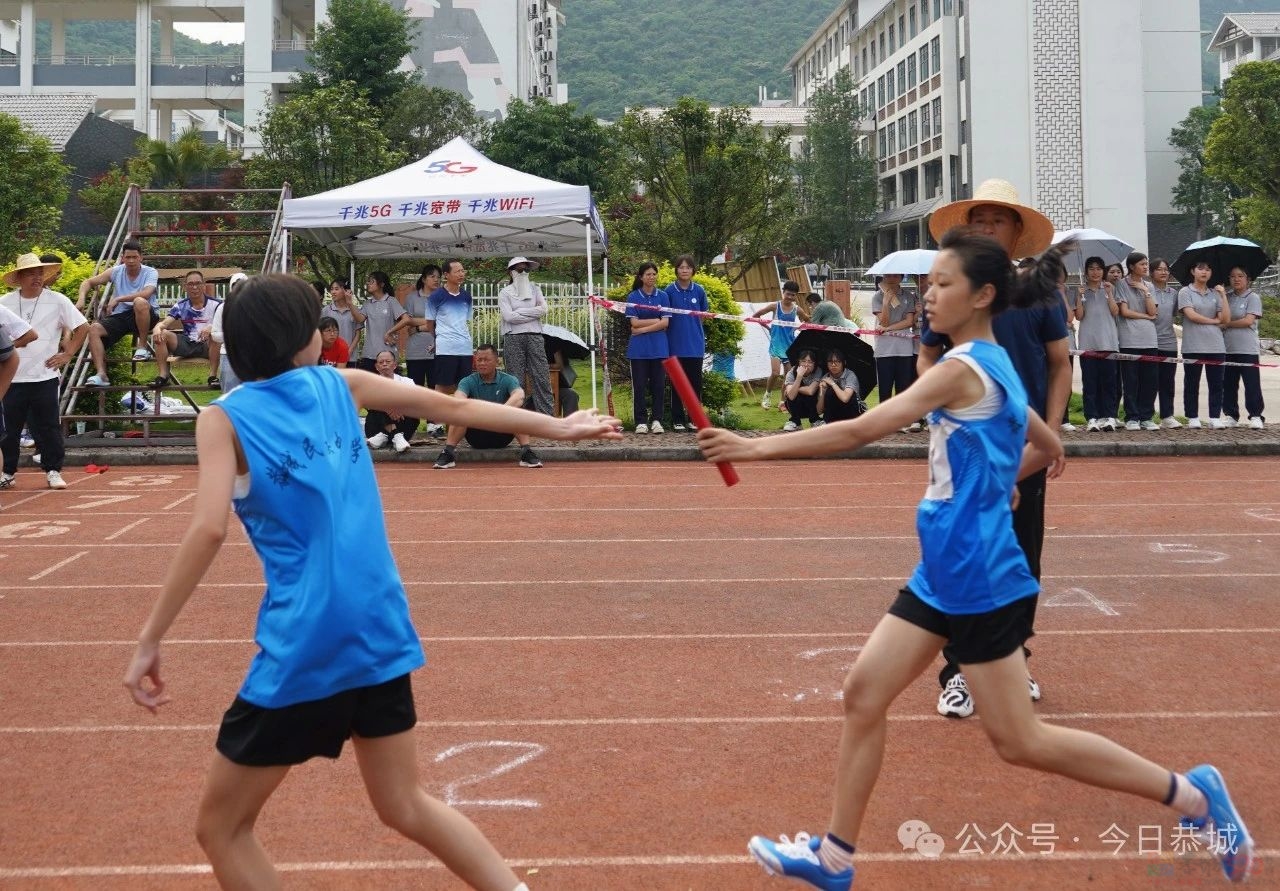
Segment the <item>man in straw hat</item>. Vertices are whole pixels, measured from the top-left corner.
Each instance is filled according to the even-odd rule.
[[[503,359],[506,370],[524,386],[527,378],[531,385],[534,409],[542,414],[553,415],[554,409],[549,367],[542,330],[542,321],[547,312],[547,303],[538,285],[530,280],[529,274],[538,268],[539,263],[518,255],[510,260],[507,266],[510,283],[499,292],[498,301],[501,317],[500,332],[503,338]]]
[[[993,328],[998,344],[1006,350],[1027,391],[1029,405],[1044,419],[1062,419],[1070,395],[1071,369],[1064,307],[1036,307],[1028,309],[1011,309],[994,317]],[[1020,201],[1015,187],[1005,180],[993,179],[981,182],[971,199],[954,202],[937,210],[930,219],[930,232],[936,240],[955,226],[969,226],[1000,243],[1012,260],[1040,254],[1050,246],[1055,228],[1048,218]],[[1015,534],[1035,578],[1039,581],[1044,532],[1046,470],[1041,471],[1018,482],[1019,501],[1013,516]],[[951,654],[944,649],[946,663],[938,678],[943,688],[936,708],[943,716],[963,718],[973,714],[974,705],[964,678]],[[942,338],[931,331],[924,321],[917,367],[921,374],[937,361],[944,347]],[[1029,675],[1028,682],[1031,698],[1040,700],[1039,685]]]
[[[87,320],[64,295],[45,287],[61,274],[61,262],[45,262],[33,252],[18,258],[14,269],[3,277],[4,284],[18,289],[0,297],[0,305],[16,313],[37,332],[37,339],[18,350],[20,365],[3,401],[5,431],[0,446],[3,456],[3,471],[0,475],[0,489],[13,487],[19,461],[21,432],[25,423],[36,444],[49,488],[62,490],[67,485],[61,476],[64,448],[59,415],[59,372],[78,352],[88,332]],[[63,333],[68,335],[64,346]]]

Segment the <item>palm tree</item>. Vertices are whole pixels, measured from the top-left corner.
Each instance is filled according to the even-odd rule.
[[[207,143],[196,126],[192,125],[182,132],[172,144],[161,140],[147,140],[141,153],[154,170],[152,181],[153,187],[167,187],[186,188],[200,175],[216,168],[225,166],[233,160],[232,154],[222,143]]]

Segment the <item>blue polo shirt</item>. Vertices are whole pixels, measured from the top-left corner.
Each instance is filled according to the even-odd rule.
[[[627,359],[663,359],[671,355],[668,344],[667,330],[661,330],[640,334],[631,334],[627,350]],[[645,295],[641,290],[634,290],[627,296],[627,304],[643,304],[646,308],[629,307],[626,311],[626,316],[630,318],[649,319],[659,319],[665,316],[659,309],[671,306],[669,298],[665,290],[656,289],[652,295]],[[651,310],[646,307],[656,307]]]
[[[670,355],[680,357],[702,357],[705,353],[705,334],[702,318],[679,314],[672,314],[666,333]],[[689,289],[682,289],[677,281],[667,286],[666,291],[671,307],[704,312],[708,311],[708,299],[704,288],[696,282],[690,282]]]
[[[141,266],[137,277],[130,277],[124,264],[118,264],[111,269],[109,273],[113,296],[123,296],[136,293],[149,286],[158,286],[158,273],[156,269],[145,264]],[[112,316],[133,311],[130,303],[124,302],[117,304]],[[152,310],[158,312],[159,306],[158,291],[153,291],[149,299]]]

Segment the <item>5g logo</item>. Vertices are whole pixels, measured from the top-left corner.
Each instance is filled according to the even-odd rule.
[[[475,165],[468,165],[458,161],[442,160],[437,160],[432,162],[425,168],[425,172],[431,173],[465,174],[473,172],[477,169]]]

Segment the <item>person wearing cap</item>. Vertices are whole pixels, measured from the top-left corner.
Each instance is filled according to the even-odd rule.
[[[21,432],[25,424],[36,443],[49,489],[64,489],[67,485],[61,475],[65,452],[59,414],[59,373],[80,349],[88,332],[88,321],[66,296],[46,287],[61,274],[61,263],[44,262],[33,252],[19,257],[13,270],[4,276],[3,283],[17,289],[0,298],[0,305],[15,313],[37,333],[37,338],[17,350],[20,363],[3,401],[4,433],[0,446],[3,457],[3,470],[0,474],[0,489],[13,487],[19,461]],[[68,335],[65,347],[61,344],[64,332]]]
[[[241,382],[231,365],[225,342],[223,323],[223,311],[225,307],[225,301],[220,301],[214,311],[210,331],[210,338],[213,343],[220,345],[220,361],[218,373],[222,394],[229,393],[238,386]],[[244,272],[236,272],[229,278],[227,295],[234,294],[249,278]]]
[[[510,283],[499,292],[498,301],[501,319],[500,330],[503,340],[503,361],[507,372],[523,386],[529,381],[534,409],[542,414],[553,415],[555,411],[544,339],[542,333],[542,322],[547,312],[547,303],[538,285],[530,280],[529,274],[538,268],[539,264],[522,256],[515,256],[506,264]]]
[[[123,243],[120,263],[101,273],[82,280],[75,308],[83,309],[89,290],[111,282],[111,297],[101,309],[99,319],[90,325],[89,338],[90,352],[97,372],[86,381],[92,386],[109,386],[109,379],[106,368],[106,352],[118,341],[128,335],[136,335],[138,345],[133,355],[134,361],[147,361],[153,356],[145,340],[160,319],[157,292],[159,277],[156,269],[142,263],[141,243],[131,238]]]
[[[1006,350],[1027,391],[1028,405],[1044,419],[1054,419],[1050,427],[1056,431],[1067,406],[1071,385],[1071,368],[1064,306],[1012,309],[994,316],[993,328],[998,344]],[[1041,254],[1051,245],[1055,227],[1047,217],[1020,201],[1016,188],[1006,180],[992,179],[980,184],[971,199],[954,202],[937,210],[930,219],[930,232],[936,240],[956,226],[968,226],[1002,244],[1011,261]],[[1019,502],[1013,513],[1014,532],[1034,578],[1040,580],[1044,527],[1046,472],[1042,470],[1018,482]],[[973,699],[952,655],[944,649],[946,664],[938,677],[943,688],[936,708],[946,717],[966,717],[974,713]],[[917,369],[922,374],[935,363],[943,350],[943,339],[927,328],[927,317],[923,323]],[[1041,689],[1034,679],[1027,676],[1031,699],[1040,700]]]

